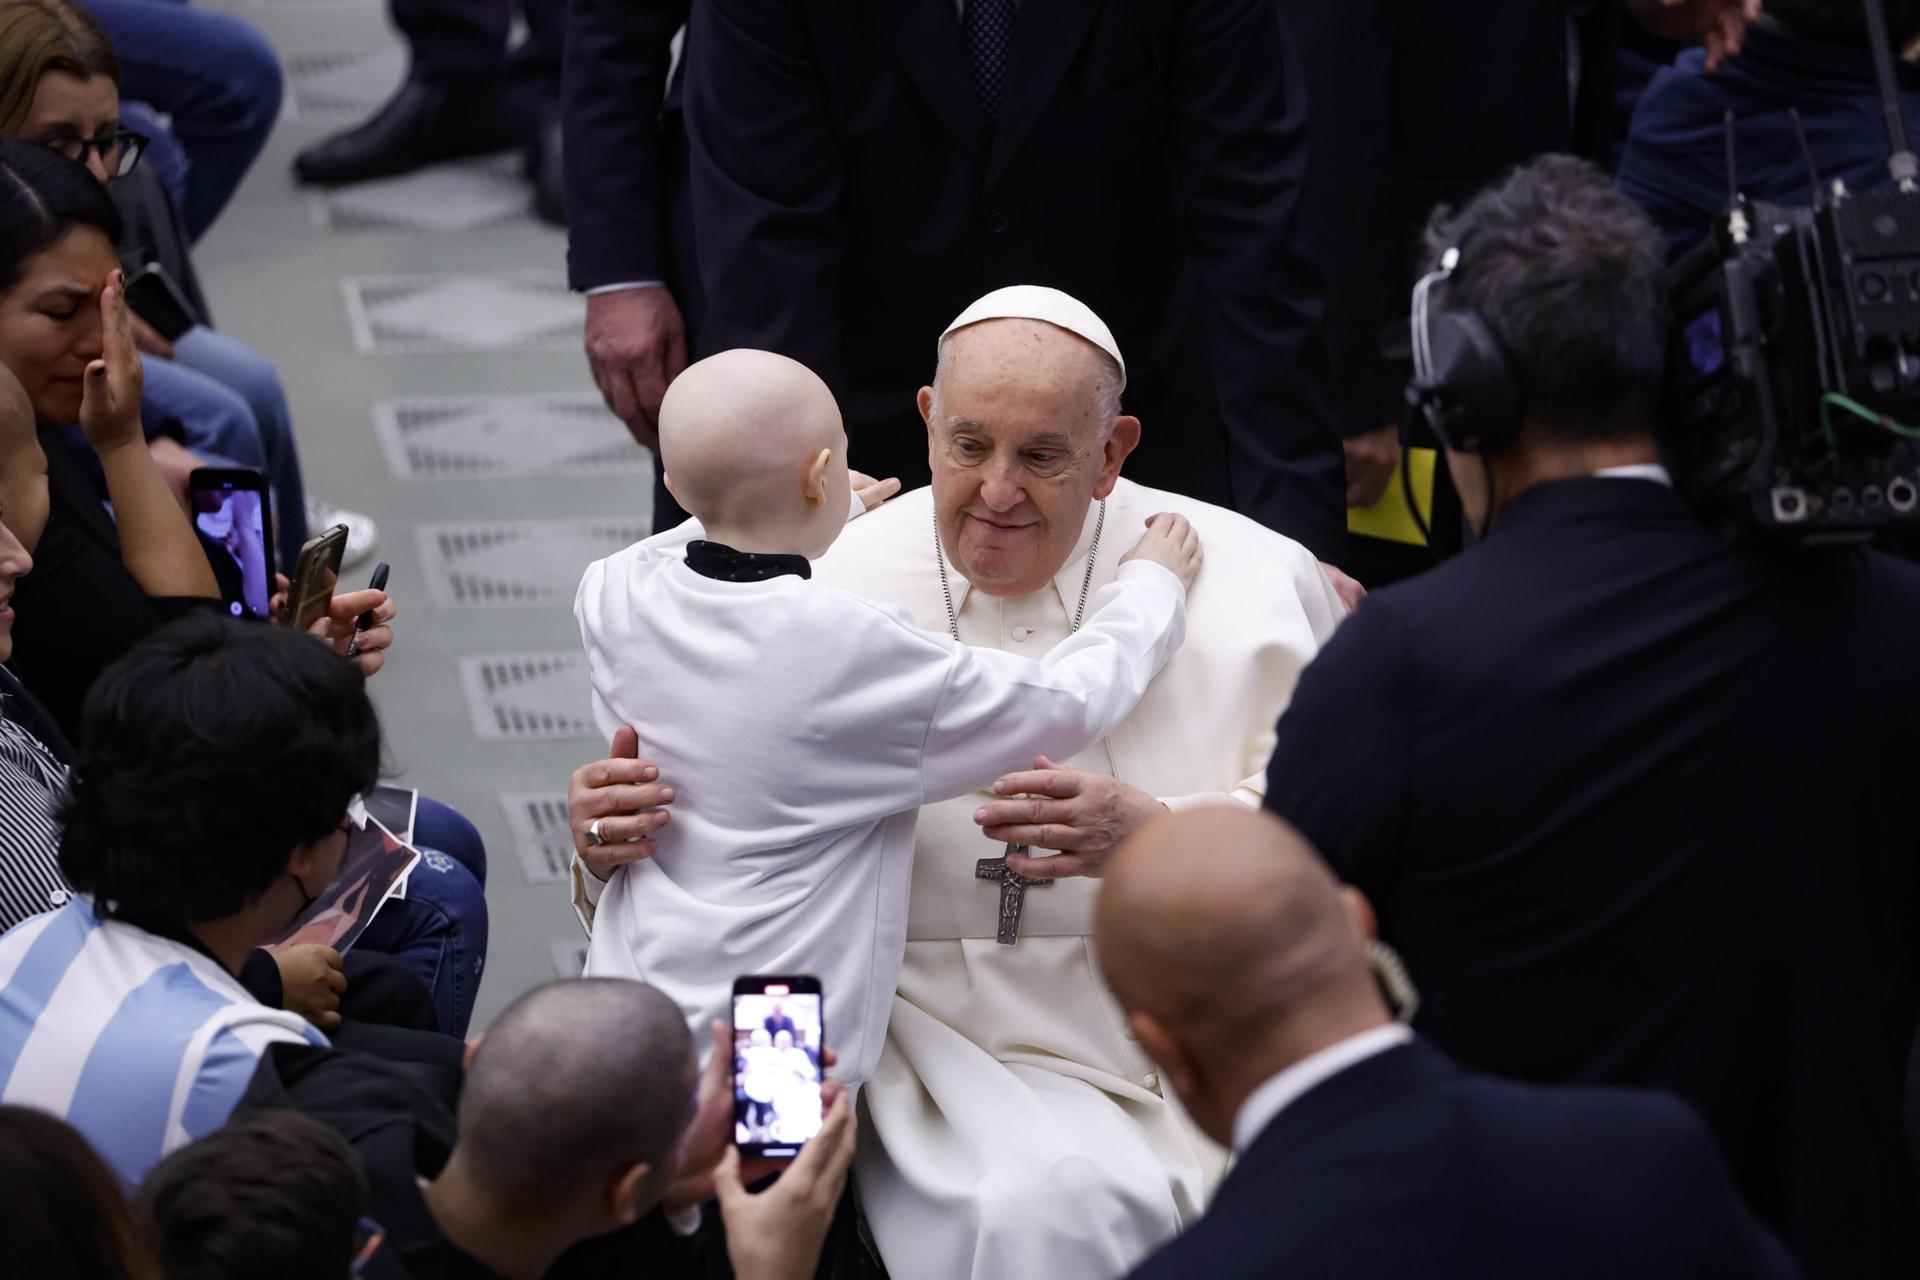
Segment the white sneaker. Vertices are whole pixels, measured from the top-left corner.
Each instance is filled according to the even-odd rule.
[[[307,502],[308,525],[311,533],[318,533],[337,524],[345,524],[349,531],[342,562],[342,568],[352,567],[370,558],[378,542],[378,525],[370,516],[310,498]]]

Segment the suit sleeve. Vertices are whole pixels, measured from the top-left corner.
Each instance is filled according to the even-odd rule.
[[[686,21],[690,0],[567,0],[565,47],[562,72],[563,162],[569,220],[568,251],[569,284],[578,291],[620,282],[666,279],[665,213],[659,116],[667,85],[673,37]]]
[[[1289,706],[1279,719],[1275,749],[1267,771],[1265,806],[1298,829],[1345,881],[1360,889],[1381,910],[1392,889],[1407,838],[1406,793],[1411,760],[1413,679],[1396,623],[1383,601],[1368,601],[1348,619],[1302,675]]]
[[[1380,352],[1380,331],[1405,314],[1404,269],[1412,250],[1396,228],[1393,194],[1392,103],[1395,95],[1391,0],[1290,0],[1285,23],[1302,57],[1312,141],[1302,196],[1302,220],[1305,239],[1326,280],[1326,327],[1333,371],[1335,407],[1342,435],[1353,435],[1398,422],[1404,374]]]
[[[703,320],[702,350],[714,351],[742,347],[775,351],[807,365],[838,393],[844,390],[842,294],[847,232],[841,207],[845,166],[831,125],[822,73],[811,42],[803,6],[790,0],[711,0],[696,6],[688,38],[691,63],[686,86],[693,211],[699,230],[698,256],[708,310]]]
[[[1344,461],[1330,400],[1330,367],[1323,326],[1323,280],[1301,247],[1297,213],[1307,165],[1305,106],[1299,68],[1273,0],[1188,0],[1178,19],[1169,90],[1175,122],[1188,248],[1205,304],[1218,398],[1226,432],[1235,504],[1243,513],[1305,544],[1322,560],[1338,561],[1345,542]]]

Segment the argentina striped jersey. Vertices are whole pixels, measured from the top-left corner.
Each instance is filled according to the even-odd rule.
[[[90,899],[75,897],[59,910],[33,917],[0,937],[0,1102],[32,1106],[61,1116],[87,1137],[130,1186],[166,1153],[225,1124],[268,1045],[288,1041],[326,1047],[327,1039],[296,1014],[264,1007],[212,958],[189,946],[124,923],[96,918]]]

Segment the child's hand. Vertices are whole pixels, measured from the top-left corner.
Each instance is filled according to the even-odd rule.
[[[1190,591],[1204,559],[1200,539],[1188,520],[1172,513],[1159,513],[1148,520],[1148,531],[1130,552],[1122,557],[1122,564],[1138,559],[1160,564],[1179,577],[1184,587]]]
[[[901,482],[894,478],[878,480],[857,471],[849,471],[852,493],[863,511],[871,511],[901,490]]]

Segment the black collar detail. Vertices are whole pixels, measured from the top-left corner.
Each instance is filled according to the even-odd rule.
[[[686,562],[689,568],[705,577],[732,582],[758,582],[789,574],[810,580],[812,567],[806,557],[797,555],[741,552],[720,543],[695,539],[687,545]]]

